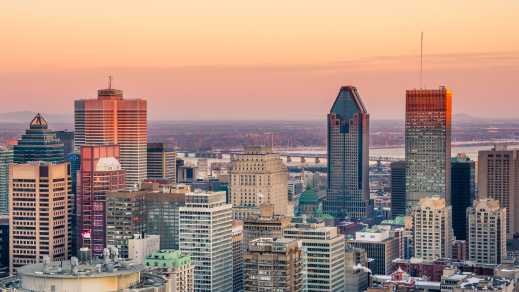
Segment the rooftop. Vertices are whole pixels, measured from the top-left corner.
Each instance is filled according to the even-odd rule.
[[[155,267],[160,268],[176,268],[191,264],[191,258],[187,255],[183,254],[180,250],[167,249],[163,249],[150,255],[146,257],[144,262],[145,266],[151,268]]]

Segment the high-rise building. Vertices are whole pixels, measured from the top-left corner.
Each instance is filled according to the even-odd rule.
[[[145,232],[145,219],[144,192],[110,192],[106,194],[106,242],[107,246],[113,246],[118,248],[120,256],[123,258],[128,258],[128,241],[134,237],[134,235],[143,235]]]
[[[9,245],[10,273],[14,272],[16,268],[29,264],[41,262],[44,256],[48,256],[52,260],[56,261],[68,259],[70,246],[69,201],[69,196],[71,192],[69,163],[63,163],[55,164],[46,162],[32,162],[24,164],[10,164],[9,169]]]
[[[244,253],[243,230],[243,222],[235,219],[232,223],[232,235],[233,257],[233,291],[238,292],[243,291],[243,259]]]
[[[473,201],[475,198],[475,162],[471,160],[466,155],[458,154],[456,158],[452,158],[451,163],[451,191],[452,195],[451,199],[452,211],[453,229],[456,240],[466,240],[467,232],[467,208],[471,206]]]
[[[252,214],[259,214],[259,206],[265,203],[270,203],[274,205],[274,213],[280,215],[291,216],[294,210],[289,210],[288,197],[288,169],[281,159],[279,154],[273,153],[271,148],[267,147],[247,147],[243,153],[234,155],[231,160],[230,181],[230,196],[232,201],[233,207],[234,218],[241,220]]]
[[[147,143],[147,174],[148,178],[157,179],[166,179],[172,183],[176,183],[176,153],[171,149],[167,148],[166,144],[162,143]]]
[[[188,255],[184,254],[177,250],[160,250],[160,251],[152,254],[145,259],[145,266],[149,269],[155,270],[156,269],[161,270],[166,277],[171,280],[171,284],[172,292],[194,292],[194,275],[193,273],[194,269],[192,261]]]
[[[80,151],[81,160],[78,174],[77,187],[76,208],[78,224],[79,237],[78,247],[87,247],[92,251],[92,255],[100,257],[103,255],[103,250],[106,246],[106,194],[110,192],[122,191],[126,188],[125,179],[125,172],[121,167],[119,160],[119,146],[115,145],[95,145],[91,146],[81,146]]]
[[[303,223],[301,224],[295,224],[284,231],[284,237],[290,239],[297,239],[302,241],[306,256],[307,276],[306,291],[310,292],[339,291],[344,291],[344,279],[345,273],[344,269],[345,263],[345,239],[343,235],[339,234],[336,227],[325,227],[324,223],[316,224],[311,224]]]
[[[56,136],[55,132],[49,130],[47,121],[38,113],[31,121],[29,127],[14,146],[14,163],[24,163],[32,161],[43,161],[47,162],[60,163],[65,161],[64,146]]]
[[[13,150],[9,148],[0,145],[0,215],[8,215],[8,206],[9,174],[9,164],[13,163]]]
[[[244,235],[244,242],[245,246],[251,241],[258,238],[281,238],[285,229],[289,227],[291,222],[291,218],[286,216],[280,215],[275,215],[271,204],[265,204],[260,207],[260,214],[250,216],[244,219],[243,223]]]
[[[446,204],[450,205],[451,137],[452,109],[452,91],[442,86],[438,89],[415,89],[406,91],[405,150],[405,156],[407,165],[406,180],[407,207],[415,206],[422,197],[439,196],[446,199]]]
[[[411,215],[413,220],[413,231],[414,257],[420,259],[432,261],[441,258],[451,258],[452,252],[453,235],[452,228],[452,207],[447,205],[445,199],[436,196],[434,197],[425,197],[421,198],[417,205],[413,207]]]
[[[205,193],[199,192],[187,193],[185,206],[180,207],[180,251],[190,256],[193,262],[195,282],[194,286],[196,292],[214,291],[215,292],[225,292],[232,291],[233,287],[233,266],[232,259],[233,255],[232,238],[232,205],[226,204],[224,192],[211,192]]]
[[[56,136],[64,146],[64,154],[67,155],[74,152],[74,132],[65,130],[61,131],[57,131],[55,132]]]
[[[324,208],[327,213],[338,218],[350,217],[355,219],[368,216],[369,192],[368,174],[369,152],[369,115],[355,87],[346,86],[341,88],[328,116],[328,139],[327,143],[328,187]]]
[[[478,198],[490,198],[498,200],[502,208],[506,208],[507,216],[507,227],[508,239],[512,239],[513,235],[519,232],[519,217],[514,210],[519,207],[519,150],[515,150],[507,149],[506,145],[496,145],[490,150],[479,151],[478,156]]]
[[[507,257],[506,248],[506,210],[500,207],[499,201],[492,199],[481,199],[474,201],[472,206],[467,209],[468,240],[469,260],[478,263],[496,265],[500,264],[503,258]]]
[[[120,162],[123,168],[126,172],[126,183],[128,187],[133,190],[137,190],[141,182],[147,177],[147,102],[143,99],[123,99],[123,90],[112,89],[110,85],[109,88],[98,90],[98,95],[97,99],[83,99],[75,101],[75,123],[74,140],[76,151],[79,151],[79,147],[85,145],[112,145],[116,144],[120,146]]]
[[[391,213],[393,218],[406,215],[406,165],[405,161],[397,161],[390,164],[391,172]]]
[[[244,258],[244,264],[245,278],[244,285],[245,291],[267,291],[290,292],[300,292],[304,291],[304,253],[301,241],[293,239],[284,239],[261,238],[251,241],[248,245],[247,252]]]
[[[392,261],[397,258],[399,258],[399,240],[389,226],[373,226],[372,228],[368,228],[355,234],[355,239],[348,240],[347,244],[357,248],[361,248],[365,250],[368,258],[373,259],[369,263],[369,267],[373,274],[382,275],[388,275],[392,270]]]

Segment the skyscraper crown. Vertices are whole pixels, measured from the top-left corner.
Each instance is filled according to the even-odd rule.
[[[31,120],[30,125],[30,129],[48,129],[48,124],[46,120],[44,119],[40,113],[39,113]]]
[[[358,93],[357,89],[353,86],[342,86],[339,93],[330,111],[332,113],[334,113],[344,118],[352,117],[356,113],[368,113]]]

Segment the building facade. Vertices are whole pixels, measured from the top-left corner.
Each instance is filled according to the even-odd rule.
[[[123,91],[109,87],[108,89],[104,89],[98,90],[98,95],[97,99],[86,99],[76,100],[74,106],[75,111],[74,120],[75,131],[74,132],[74,140],[76,151],[79,151],[80,146],[89,145],[120,145],[120,162],[123,168],[126,172],[126,182],[129,189],[138,190],[139,186],[143,180],[147,178],[147,102],[143,99],[123,99]]]
[[[245,291],[300,292],[304,291],[304,254],[301,241],[293,239],[282,239],[261,238],[251,241],[248,245],[247,252],[244,258],[244,266],[245,278],[244,285]]]
[[[414,207],[422,197],[441,196],[450,205],[451,138],[452,110],[452,92],[447,88],[442,86],[438,89],[415,89],[406,91],[405,149],[405,156],[407,165],[406,180],[407,207]]]
[[[10,164],[9,169],[9,268],[11,273],[21,266],[41,262],[45,256],[56,261],[69,259],[70,245],[69,196],[71,194],[70,173],[69,163],[62,163],[56,164],[44,162],[31,162],[24,164]]]
[[[232,291],[233,287],[233,257],[232,234],[232,205],[226,203],[224,192],[211,192],[205,193],[199,192],[187,193],[185,206],[180,207],[180,251],[190,256],[193,262],[194,268],[194,287],[196,292],[225,292]]]
[[[161,250],[146,257],[145,262],[145,267],[149,269],[158,269],[163,271],[168,279],[172,280],[171,292],[194,292],[194,267],[191,259],[188,255],[184,254],[177,250]]]
[[[234,220],[232,224],[232,236],[233,258],[233,291],[238,292],[243,291],[243,283],[244,279],[243,274],[243,266],[244,254],[243,227],[243,223],[238,220]]]
[[[405,161],[395,161],[397,162],[392,162],[390,166],[391,170],[391,213],[393,218],[400,216],[406,216],[406,165]]]
[[[467,208],[470,207],[475,199],[475,162],[471,160],[465,155],[459,155],[455,158],[452,158],[451,163],[451,190],[452,196],[451,201],[452,209],[453,229],[456,240],[466,240],[467,232]]]
[[[234,219],[241,220],[252,214],[258,214],[260,205],[267,203],[273,204],[275,214],[289,216],[294,212],[289,210],[288,197],[288,169],[277,153],[273,153],[271,148],[267,147],[247,147],[243,153],[234,155],[231,159],[230,180],[229,190],[233,206]]]
[[[245,246],[251,241],[258,238],[282,238],[284,230],[290,226],[291,218],[281,215],[275,215],[274,212],[273,206],[269,204],[264,205],[260,206],[260,214],[256,215],[252,215],[246,218],[243,222],[244,244]]]
[[[147,143],[147,174],[148,178],[155,179],[166,179],[172,183],[176,183],[176,154],[173,150],[168,148],[164,143]]]
[[[412,210],[411,214],[413,221],[413,231],[414,257],[419,259],[432,261],[441,258],[452,258],[452,253],[453,234],[452,227],[452,211],[451,206],[447,206],[445,198],[435,197],[423,197]]]
[[[9,148],[0,145],[0,215],[8,215],[9,180],[9,164],[13,163],[13,150]]]
[[[328,185],[327,194],[324,206],[325,212],[335,217],[340,218],[351,217],[356,219],[368,216],[369,194],[368,170],[369,156],[369,115],[355,87],[346,86],[341,88],[328,116],[327,150],[328,176]]]
[[[478,263],[496,265],[500,264],[507,255],[506,242],[506,210],[500,207],[499,201],[492,199],[481,199],[474,202],[472,206],[467,209],[468,241],[468,251],[469,260]]]

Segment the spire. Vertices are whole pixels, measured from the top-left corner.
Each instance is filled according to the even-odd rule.
[[[30,129],[48,129],[48,124],[47,122],[40,113],[36,113],[38,114],[31,120],[30,125]]]

